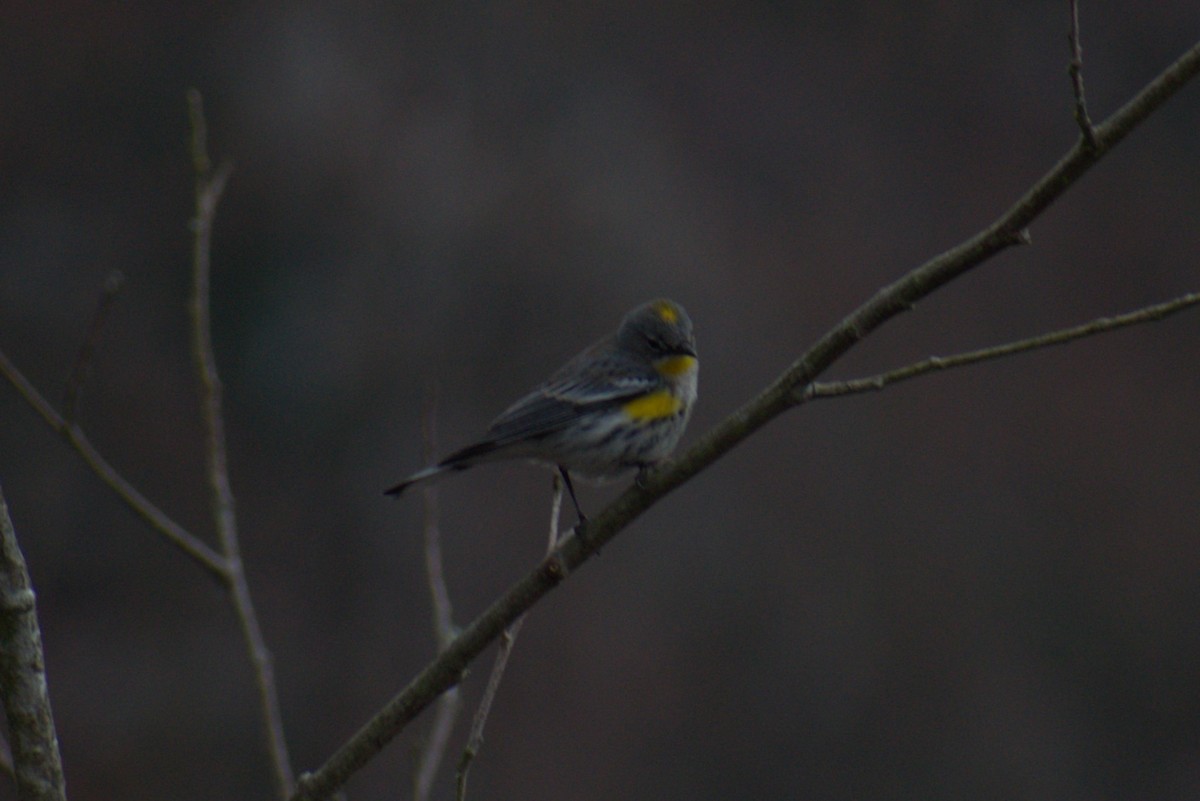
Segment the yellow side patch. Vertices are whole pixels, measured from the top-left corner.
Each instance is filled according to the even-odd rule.
[[[656,305],[655,310],[661,319],[668,324],[673,325],[677,323],[679,318],[678,311],[673,305],[667,302],[661,302]]]
[[[623,407],[624,412],[630,417],[638,421],[652,421],[671,416],[677,413],[682,407],[682,401],[666,390],[660,390],[626,403]]]
[[[665,377],[675,377],[687,373],[694,369],[697,363],[697,358],[687,355],[680,355],[665,358],[658,361],[654,365],[656,370]]]

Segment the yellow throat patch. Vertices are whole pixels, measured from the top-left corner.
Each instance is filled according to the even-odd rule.
[[[697,364],[697,359],[689,355],[679,355],[664,358],[655,362],[654,366],[657,372],[661,375],[668,378],[675,377],[687,373],[694,369]]]

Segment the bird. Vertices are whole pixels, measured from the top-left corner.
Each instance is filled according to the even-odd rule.
[[[398,496],[411,486],[489,462],[513,459],[533,460],[557,470],[570,496],[581,525],[587,521],[575,493],[571,474],[597,481],[609,480],[634,469],[641,473],[667,457],[676,446],[688,422],[696,401],[699,363],[692,323],[682,306],[668,299],[655,299],[641,305],[626,314],[617,330],[576,355],[547,379],[500,414],[478,441],[453,452],[385,490],[385,495]]]

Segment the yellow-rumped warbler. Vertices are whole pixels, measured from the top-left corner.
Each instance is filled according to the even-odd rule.
[[[410,485],[485,462],[509,459],[530,459],[555,466],[561,474],[581,521],[585,519],[572,488],[570,471],[591,478],[610,478],[631,469],[642,469],[664,458],[674,449],[688,421],[697,393],[698,362],[691,321],[680,305],[661,298],[638,307],[626,315],[618,331],[580,353],[529,394],[517,401],[494,421],[482,439],[417,472],[385,491],[397,496]]]

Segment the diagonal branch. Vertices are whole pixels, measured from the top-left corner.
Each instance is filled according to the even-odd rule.
[[[94,447],[79,428],[63,419],[2,351],[0,351],[0,372],[27,402],[84,460],[96,475],[118,495],[136,514],[194,561],[221,584],[228,586],[229,576],[226,560],[201,540],[178,524],[142,494],[111,465]]]
[[[1172,300],[1119,315],[1099,318],[1084,324],[1005,344],[944,357],[933,356],[919,362],[869,377],[836,382],[814,382],[806,389],[806,399],[828,398],[881,390],[888,386],[933,372],[960,367],[1014,355],[1038,349],[1065,344],[1084,338],[1142,323],[1161,320],[1180,311],[1200,304],[1200,293],[1189,293]]]
[[[468,665],[507,627],[588,558],[660,499],[702,471],[775,418],[806,400],[805,387],[866,336],[931,293],[1010,246],[1029,240],[1025,229],[1099,160],[1200,71],[1200,44],[1195,45],[1096,129],[1095,148],[1079,143],[1029,189],[1027,193],[979,234],[920,266],[876,294],[828,332],[762,392],[726,418],[681,457],[634,484],[587,525],[587,538],[572,537],[508,590],[462,632],[450,647],[434,660],[314,772],[302,775],[293,799],[308,801],[327,797],[376,754],[441,693],[459,682]]]
[[[260,705],[266,731],[267,745],[279,797],[285,800],[292,791],[294,780],[285,738],[271,655],[267,647],[255,612],[240,553],[233,496],[228,474],[227,451],[222,408],[222,386],[216,367],[211,337],[210,300],[211,233],[217,205],[231,171],[227,163],[213,173],[207,150],[207,132],[200,92],[192,88],[187,94],[192,128],[192,155],[196,178],[193,257],[192,348],[200,383],[201,411],[206,434],[206,453],[216,531],[229,574],[228,586],[254,670]]]
[[[465,801],[469,769],[483,744],[483,732],[517,637],[525,620],[523,613],[504,629],[494,663],[486,685],[485,691],[473,720],[468,741],[457,766],[456,785],[456,801]],[[547,555],[552,554],[559,541],[559,522],[564,489],[562,477],[556,473],[553,480],[553,490],[547,544]]]

